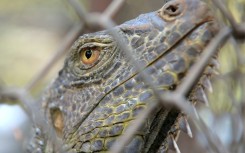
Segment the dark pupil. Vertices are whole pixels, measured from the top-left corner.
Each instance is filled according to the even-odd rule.
[[[85,55],[88,60],[92,55],[92,51],[90,50],[86,50]]]

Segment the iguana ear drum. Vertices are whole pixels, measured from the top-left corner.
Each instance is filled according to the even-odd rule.
[[[184,4],[183,0],[176,0],[174,1],[170,1],[165,4],[158,12],[159,16],[163,18],[163,19],[167,21],[171,21],[182,15],[184,11],[185,6],[185,2]]]
[[[57,136],[62,137],[63,134],[62,134],[64,126],[64,121],[62,113],[58,108],[54,108],[56,109],[51,109],[50,111],[52,123],[56,132]]]

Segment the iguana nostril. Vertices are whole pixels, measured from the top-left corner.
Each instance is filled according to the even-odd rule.
[[[165,9],[167,10],[165,11],[168,11],[168,13],[173,15],[179,12],[178,10],[178,6],[171,5]]]
[[[62,113],[60,110],[61,109],[55,108],[54,108],[50,110],[51,118],[53,126],[56,132],[57,136],[62,137],[63,133],[62,135],[64,126],[64,121]]]
[[[163,8],[163,15],[171,17],[174,17],[180,15],[182,12],[183,11],[181,3],[171,2],[167,3]]]
[[[179,1],[175,0],[177,1],[170,1],[165,4],[159,11],[160,12],[158,12],[161,17],[166,20],[169,21],[176,19],[176,17],[180,16],[183,12],[184,8],[183,10],[183,6],[184,4]]]

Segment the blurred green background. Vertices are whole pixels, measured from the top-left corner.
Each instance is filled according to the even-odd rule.
[[[0,86],[24,87],[47,62],[61,42],[63,38],[74,22],[70,14],[68,6],[64,1],[56,0],[45,1],[39,0],[32,1],[30,0],[12,1],[4,0],[0,0]],[[25,113],[22,108],[16,105],[11,105],[0,104],[0,153],[18,153],[25,152],[25,145],[30,132],[30,122],[28,117]],[[56,75],[56,71],[62,66],[61,61],[48,76],[38,86],[38,91],[43,90],[43,87],[48,83],[50,79]]]
[[[37,0],[33,1],[29,0],[14,1],[2,0],[0,2],[0,78],[5,85],[12,86],[16,86],[23,87],[36,74],[47,61],[52,54],[58,46],[67,31],[73,23],[67,4],[63,1],[57,0],[53,0],[47,1]]]

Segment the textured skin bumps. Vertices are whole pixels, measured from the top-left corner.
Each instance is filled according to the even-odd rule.
[[[123,134],[129,125],[137,116],[142,111],[147,107],[149,103],[155,102],[155,98],[153,92],[145,83],[139,74],[144,70],[157,89],[163,92],[175,90],[184,78],[189,69],[198,58],[202,51],[216,32],[216,25],[206,5],[198,0],[172,0],[164,5],[160,10],[150,13],[141,15],[135,19],[124,23],[114,28],[121,36],[126,45],[131,49],[136,61],[140,63],[141,70],[137,70],[131,63],[125,54],[120,48],[116,41],[107,30],[91,34],[86,34],[78,38],[68,54],[63,68],[59,73],[58,77],[45,93],[43,97],[43,111],[49,123],[53,125],[59,138],[65,144],[67,152],[99,152],[108,151],[119,136]],[[133,139],[125,148],[124,152],[156,152],[160,148],[162,152],[167,149],[166,143],[170,136],[177,137],[179,128],[177,122],[182,113],[175,109],[170,110],[163,107],[153,112],[146,120],[143,126],[137,132]],[[36,144],[36,140],[31,143],[32,151],[41,150],[41,152],[58,152],[59,148],[55,148],[48,136],[43,133],[33,137],[41,141],[46,145],[41,146]],[[101,52],[97,61],[89,65],[82,63],[80,59],[81,50],[95,48]],[[163,147],[159,147],[163,143]]]

